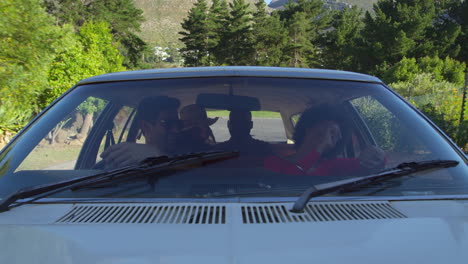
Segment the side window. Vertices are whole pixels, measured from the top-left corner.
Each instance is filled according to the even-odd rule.
[[[38,145],[31,152],[16,171],[27,170],[72,170],[75,165],[83,144],[88,136],[88,134],[94,124],[96,119],[104,108],[107,102],[98,98],[91,97],[86,100],[59,122],[56,126],[52,128]]]
[[[351,103],[358,111],[373,137],[379,147],[385,150],[394,150],[401,145],[399,141],[399,133],[395,133],[400,129],[400,124],[393,114],[384,107],[376,100],[370,97],[364,97],[353,100]]]
[[[96,162],[101,161],[100,155],[105,149],[107,147],[111,145],[120,143],[126,141],[133,121],[135,117],[135,112],[134,108],[127,106],[123,106],[116,114],[113,120],[113,126],[112,130],[107,131],[102,140],[100,146],[98,153]],[[137,140],[138,143],[142,143],[141,142]]]
[[[418,138],[414,137],[409,129],[400,122],[391,112],[375,99],[371,97],[363,97],[351,101],[352,105],[357,109],[377,145],[387,153],[388,166],[393,166],[403,162],[419,160],[424,159],[424,156],[430,154],[428,150],[423,145]]]

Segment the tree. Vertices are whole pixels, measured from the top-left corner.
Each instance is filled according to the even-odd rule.
[[[408,82],[415,78],[418,74],[428,74],[436,82],[449,82],[456,86],[462,86],[464,82],[464,76],[466,68],[465,64],[457,61],[448,57],[441,59],[437,57],[431,57],[428,56],[420,58],[404,58],[393,66],[383,74],[383,80],[388,83],[404,82]],[[425,87],[429,90],[432,87]]]
[[[414,78],[417,74],[421,73],[420,69],[417,62],[415,58],[408,58],[404,57],[403,59],[390,68],[384,73],[382,78],[386,83],[407,82]]]
[[[465,77],[466,64],[460,62],[448,57],[441,59],[437,57],[431,57],[427,56],[418,59],[419,68],[420,68],[422,72],[431,73],[436,81],[446,81],[454,84],[457,86],[462,87],[464,83]]]
[[[328,68],[344,70],[352,70],[357,71],[360,67],[357,54],[358,50],[356,47],[361,35],[361,31],[364,26],[362,19],[363,11],[355,6],[351,8],[346,8],[334,14],[334,18],[332,21],[331,25],[333,29],[324,34],[321,43],[323,48],[322,55],[322,59],[324,67]]]
[[[221,65],[224,63],[225,51],[225,43],[223,42],[227,32],[229,15],[228,5],[226,0],[213,0],[212,5],[209,10],[209,13],[207,18],[208,36],[209,65]]]
[[[2,13],[0,20],[0,124],[4,129],[18,129],[40,110],[36,103],[36,95],[44,89],[47,83],[47,74],[50,62],[53,60],[55,53],[61,49],[59,44],[62,32],[60,28],[54,25],[54,19],[46,13],[44,9],[37,0],[2,0],[0,6]]]
[[[457,27],[452,24],[446,23],[443,5],[438,6],[436,1],[430,0],[383,0],[374,5],[375,17],[367,12],[364,19],[365,27],[363,31],[362,45],[363,49],[361,54],[368,54],[361,58],[361,64],[365,67],[364,70],[377,75],[376,64],[381,70],[392,66],[404,57],[442,56],[455,55],[454,41],[459,33]]]
[[[287,31],[282,23],[278,14],[268,15],[266,11],[266,5],[263,0],[259,0],[256,4],[257,11],[253,15],[253,20],[254,22],[252,31],[255,54],[255,64],[263,66],[281,66],[283,63],[283,51],[286,46],[288,39]]]
[[[44,0],[44,5],[49,13],[55,16],[58,25],[71,24],[77,29],[88,21],[105,21],[110,25],[111,31],[116,41],[122,45],[119,48],[125,57],[124,65],[129,68],[133,68],[138,67],[142,59],[142,54],[146,47],[146,43],[139,37],[135,33],[140,31],[140,25],[144,20],[143,11],[135,7],[133,0],[89,0],[85,1],[77,0]]]
[[[287,46],[285,50],[287,61],[287,65],[293,67],[309,67],[312,65],[311,58],[314,58],[317,51],[313,44],[310,41],[308,33],[310,28],[308,21],[307,14],[303,12],[296,12],[293,16],[288,25],[289,37],[290,41]]]
[[[459,26],[460,24],[461,31],[455,43],[460,47],[464,47],[460,51],[460,52],[455,58],[468,64],[468,49],[466,48],[468,41],[468,1],[464,0],[451,0],[448,6],[448,13],[451,19],[453,19]]]
[[[44,91],[40,97],[41,106],[46,106],[64,92],[81,79],[100,74],[112,72],[121,71],[125,69],[122,65],[123,59],[114,43],[113,36],[108,22],[100,21],[102,22],[87,22],[80,27],[77,35],[73,34],[71,28],[63,43],[67,48],[58,54],[53,62],[49,72],[49,88]],[[97,110],[93,107],[83,107],[79,110],[84,114],[84,123],[80,133],[86,134],[92,122],[94,114]],[[99,105],[96,101],[97,99],[90,98],[86,105],[90,106]]]
[[[88,17],[84,3],[78,0],[43,0],[43,5],[48,13],[55,17],[56,24],[61,25],[70,24],[76,27],[83,25]]]
[[[180,40],[186,45],[181,51],[185,61],[185,66],[203,66],[209,64],[209,52],[208,48],[209,46],[208,42],[209,38],[208,36],[209,30],[207,20],[208,7],[206,1],[207,0],[197,0],[193,8],[189,12],[188,17],[183,21],[182,26],[185,31],[178,32],[183,36]]]
[[[320,40],[325,31],[330,29],[331,14],[327,9],[323,8],[323,1],[319,0],[298,0],[297,3],[290,2],[286,5],[284,10],[278,11],[278,13],[282,21],[284,21],[288,30],[289,38],[289,44],[285,51],[288,63],[289,66],[298,67],[322,66],[319,56],[320,51],[319,46]]]
[[[141,22],[145,20],[143,16],[143,11],[135,7],[133,0],[96,0],[91,2],[87,7],[87,11],[91,14],[89,19],[96,21],[105,21],[110,25],[111,31],[116,41],[122,44],[120,48],[125,55],[124,66],[130,68],[138,67],[141,61],[142,54],[147,44],[138,36],[135,33],[140,31]]]
[[[230,8],[230,15],[228,21],[228,25],[223,44],[226,48],[227,53],[226,55],[225,62],[229,65],[251,65],[254,63],[253,58],[254,51],[252,37],[252,26],[253,22],[252,18],[252,14],[249,8],[249,4],[242,0],[235,0],[229,4]]]

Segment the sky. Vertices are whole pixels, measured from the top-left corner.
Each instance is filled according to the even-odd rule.
[[[269,4],[271,1],[272,0],[265,0],[266,4]]]

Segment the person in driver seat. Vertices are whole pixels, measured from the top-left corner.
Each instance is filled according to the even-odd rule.
[[[229,140],[221,143],[216,146],[217,150],[233,151],[231,150],[239,151],[241,156],[250,156],[265,157],[273,153],[270,145],[266,142],[259,140],[253,138],[250,133],[253,126],[252,115],[249,110],[241,109],[235,109],[230,112],[228,121],[227,125],[231,136]]]
[[[318,107],[310,108],[303,112],[296,126],[293,137],[295,144],[296,153],[287,157],[270,156],[264,160],[264,167],[269,170],[281,173],[295,175],[315,175],[319,176],[336,175],[352,175],[361,173],[372,172],[382,169],[385,165],[385,153],[379,148],[374,146],[370,146],[363,150],[357,158],[350,158],[338,157],[338,154],[343,152],[344,145],[349,135],[346,129],[347,125],[341,114],[336,107],[326,105]]]
[[[136,121],[145,139],[145,144],[141,144],[130,142],[126,142],[110,146],[100,155],[108,167],[119,167],[137,164],[138,163],[149,157],[156,157],[165,155],[169,155],[173,152],[177,134],[180,130],[181,124],[177,110],[180,105],[180,101],[175,98],[164,96],[156,96],[143,99],[139,104],[137,111]]]

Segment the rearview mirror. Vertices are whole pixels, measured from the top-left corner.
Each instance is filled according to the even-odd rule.
[[[207,108],[216,109],[235,110],[239,109],[251,111],[258,111],[261,109],[260,102],[258,98],[246,96],[233,95],[219,94],[199,94],[197,97],[196,103]]]

